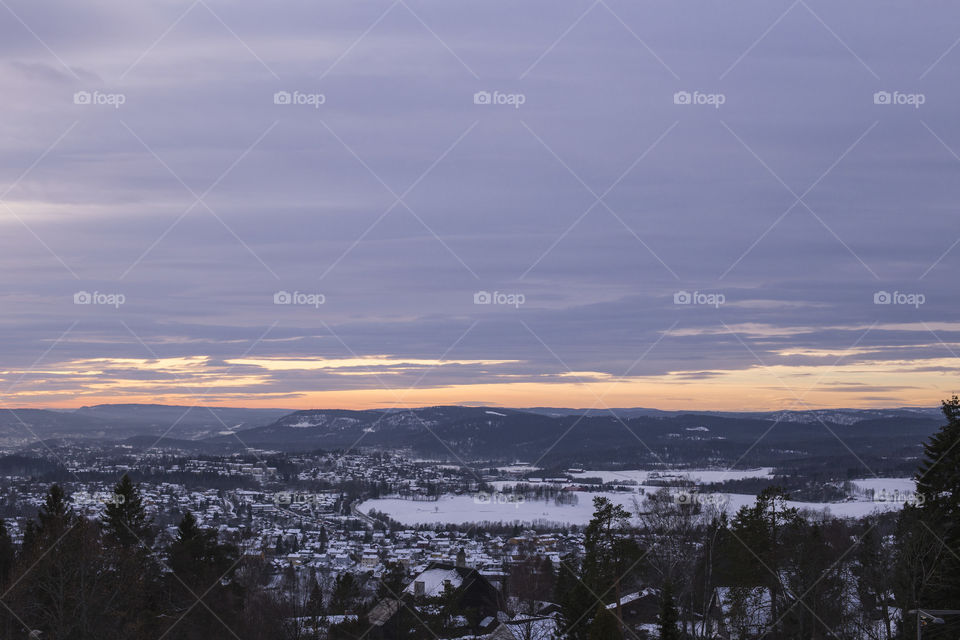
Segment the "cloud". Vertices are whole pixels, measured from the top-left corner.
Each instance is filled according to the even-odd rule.
[[[231,401],[379,405],[426,373],[419,401],[570,404],[608,388],[621,405],[774,405],[785,398],[776,380],[760,382],[763,365],[790,380],[824,377],[831,394],[809,396],[831,406],[878,402],[928,404],[954,390],[960,327],[955,321],[956,223],[959,88],[948,80],[954,32],[957,8],[925,12],[864,2],[797,5],[765,35],[784,10],[756,0],[733,7],[598,4],[568,32],[583,10],[538,0],[520,5],[427,2],[392,6],[388,3],[250,5],[168,2],[145,7],[105,0],[83,5],[14,1],[9,5],[31,29],[12,19],[1,24],[0,189],[0,365],[18,403],[63,405],[90,394],[103,398],[174,398],[190,383]],[[120,309],[73,305],[76,291],[122,292],[127,301]],[[925,94],[922,109],[873,104],[878,90]],[[272,304],[279,290],[324,294],[320,308]],[[873,304],[878,291],[924,294],[923,306]],[[524,295],[523,306],[473,304],[480,290]],[[724,295],[718,307],[673,304],[678,291]],[[678,91],[725,95],[722,107],[674,103]],[[74,103],[75,91],[124,96],[123,106]],[[523,106],[474,103],[474,93],[523,94]],[[323,97],[323,103],[275,104],[281,91]]]

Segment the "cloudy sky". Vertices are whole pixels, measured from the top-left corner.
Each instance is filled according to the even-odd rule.
[[[960,226],[960,89],[960,8],[949,2],[705,1],[406,0],[249,2],[158,0],[146,3],[1,0],[0,10],[0,383],[3,406],[72,407],[101,402],[157,402],[289,407],[374,407],[452,403],[516,406],[634,406],[729,409],[931,405],[958,390]]]

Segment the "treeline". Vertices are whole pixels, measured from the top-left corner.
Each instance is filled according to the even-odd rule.
[[[918,621],[925,639],[956,638],[960,632],[960,616],[947,613],[960,607],[960,446],[960,401],[956,396],[942,406],[948,423],[928,441],[917,475],[918,495],[899,512],[856,520],[801,513],[787,505],[788,493],[780,487],[765,487],[753,505],[743,507],[731,518],[703,495],[703,502],[662,489],[636,505],[633,513],[601,497],[595,498],[595,515],[585,531],[584,554],[565,556],[560,564],[554,593],[569,640],[638,638],[638,620],[629,619],[632,606],[608,607],[622,595],[644,589],[655,597],[659,611],[656,616],[661,640],[725,637],[739,640],[808,638],[871,639],[915,638]],[[917,617],[916,609],[934,612]]]
[[[245,559],[236,546],[219,542],[215,531],[201,528],[192,513],[186,512],[171,540],[162,536],[147,516],[138,487],[125,475],[115,488],[116,497],[106,507],[103,518],[94,521],[75,513],[65,492],[58,484],[50,488],[35,520],[26,521],[21,548],[15,546],[3,521],[0,525],[0,638],[105,639],[160,638],[206,639],[232,636],[230,629],[244,639],[284,638],[283,621],[291,613],[263,587],[269,574],[258,559]]]

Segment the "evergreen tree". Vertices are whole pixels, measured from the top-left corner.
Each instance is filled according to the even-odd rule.
[[[4,588],[11,574],[15,560],[15,549],[4,520],[0,519],[0,588]]]
[[[770,610],[769,616],[771,623],[779,620],[783,600],[782,567],[789,554],[785,547],[785,538],[787,530],[798,523],[800,519],[797,509],[785,506],[789,496],[779,487],[768,487],[759,494],[754,505],[742,507],[734,518],[728,539],[729,545],[727,552],[730,556],[731,580],[738,587],[764,587],[769,593]]]
[[[218,543],[216,531],[201,528],[193,514],[187,510],[178,527],[177,537],[169,547],[169,565],[173,572],[168,576],[167,589],[174,611],[179,612],[164,633],[172,630],[174,637],[189,639],[206,640],[211,637],[218,637],[222,629],[222,620],[235,616],[242,608],[243,589],[231,579],[238,562],[238,551],[231,545]],[[196,599],[201,596],[205,606],[196,606]],[[183,616],[182,620],[177,623],[178,616]]]
[[[676,606],[673,595],[673,589],[671,583],[667,582],[664,586],[661,595],[658,625],[660,636],[660,640],[679,640],[680,636],[678,628],[678,615]]]
[[[598,605],[589,628],[587,640],[622,640],[623,636],[620,630],[620,626],[617,618],[612,612],[602,605]]]
[[[330,603],[331,611],[340,614],[346,614],[352,612],[361,593],[360,588],[352,573],[343,573],[338,575],[335,581]]]
[[[124,474],[121,479],[114,487],[114,498],[106,507],[104,514],[104,527],[109,536],[119,544],[125,547],[135,546],[150,535],[150,523],[145,510],[139,487],[133,483],[128,475]]]
[[[45,497],[43,506],[39,509],[38,518],[39,523],[38,528],[39,534],[49,542],[55,541],[74,521],[75,516],[69,504],[64,491],[58,484],[53,484]]]
[[[377,599],[392,598],[394,599],[399,598],[403,591],[407,578],[407,572],[401,563],[388,562],[386,564],[386,570],[380,579],[377,589]]]
[[[623,590],[622,583],[631,579],[630,573],[635,569],[641,554],[639,547],[630,532],[630,515],[622,505],[615,504],[605,497],[594,497],[595,512],[584,533],[584,558],[581,577],[587,588],[605,601],[609,599],[618,603],[614,613],[618,621],[622,620],[620,605]]]
[[[324,602],[322,589],[318,583],[314,582],[307,605],[307,612],[309,616],[316,617],[324,616]]]
[[[326,552],[327,547],[328,543],[328,534],[326,530],[325,526],[321,525],[319,536],[320,552]]]
[[[902,608],[956,609],[960,600],[960,563],[955,550],[960,548],[960,447],[956,446],[960,438],[960,399],[956,395],[941,404],[947,423],[924,444],[924,454],[916,476],[918,498],[915,505],[907,504],[899,515],[897,540],[899,560],[897,597]],[[931,637],[946,630],[936,628],[924,636]],[[954,628],[953,623],[945,626]]]
[[[594,608],[595,602],[587,587],[580,579],[580,563],[577,558],[569,555],[561,559],[554,590],[554,601],[560,606],[561,627],[567,630],[566,634],[569,640],[586,640],[589,628],[589,615]]]

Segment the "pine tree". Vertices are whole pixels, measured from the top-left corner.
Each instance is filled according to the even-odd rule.
[[[201,532],[196,519],[192,512],[188,511],[187,510],[178,526],[177,542],[186,542],[196,538]]]
[[[169,548],[169,565],[173,572],[167,576],[166,590],[175,610],[181,612],[183,621],[171,620],[164,633],[174,629],[173,637],[191,639],[203,639],[220,636],[222,628],[221,620],[228,619],[242,609],[243,588],[232,578],[236,568],[238,555],[236,548],[231,545],[218,543],[216,531],[201,528],[193,514],[187,510],[179,525],[176,538]],[[207,593],[203,598],[204,606],[195,606],[197,595]]]
[[[898,526],[898,545],[901,557],[900,605],[904,608],[914,608],[918,605],[928,608],[956,608],[960,600],[960,562],[954,550],[960,548],[960,447],[955,446],[960,439],[960,398],[955,396],[941,404],[947,423],[924,444],[924,455],[916,475],[918,499],[916,505],[906,505],[901,514]]]
[[[328,534],[326,530],[325,526],[321,525],[319,536],[320,552],[326,552],[327,547],[328,543]]]
[[[595,603],[593,598],[586,586],[579,577],[580,563],[576,558],[569,555],[561,558],[554,590],[554,601],[559,605],[562,622],[561,626],[567,630],[566,635],[571,640],[582,640],[587,638],[589,614]]]
[[[106,507],[104,515],[104,527],[110,537],[123,547],[132,547],[149,537],[150,529],[150,522],[145,510],[139,487],[132,482],[128,475],[124,474],[120,481],[114,486],[114,498]]]
[[[673,595],[672,585],[668,581],[664,586],[661,594],[660,611],[658,621],[660,640],[679,640],[680,636],[677,624],[678,620],[678,614]]]
[[[599,604],[590,625],[587,640],[622,640],[623,636],[620,630],[618,619],[612,612]]]
[[[731,561],[731,577],[736,586],[749,587],[762,586],[768,591],[770,604],[770,621],[781,620],[780,612],[783,598],[783,586],[781,582],[781,570],[788,554],[785,548],[785,539],[788,529],[797,526],[800,519],[797,509],[785,505],[790,496],[780,487],[773,486],[761,491],[754,505],[742,507],[734,518],[730,532],[728,553]],[[766,569],[758,572],[757,564]]]
[[[65,492],[58,484],[53,484],[45,497],[43,505],[38,513],[39,527],[39,533],[45,538],[54,540],[74,521],[74,514],[69,505]]]
[[[307,605],[308,615],[314,617],[319,617],[324,615],[324,607],[323,592],[318,583],[314,582]]]
[[[333,612],[343,614],[350,613],[353,609],[357,599],[360,595],[360,588],[352,573],[342,573],[336,578],[331,598],[330,607]]]
[[[0,518],[0,588],[4,588],[11,573],[15,560],[15,552],[13,542],[10,536],[4,521]]]
[[[605,497],[594,497],[595,512],[584,533],[584,547],[585,551],[582,572],[582,579],[588,589],[602,597],[609,593],[617,604],[614,614],[619,622],[622,618],[619,604],[622,597],[622,583],[630,579],[629,572],[634,569],[641,554],[639,547],[630,534],[630,515],[622,505],[615,504]]]

